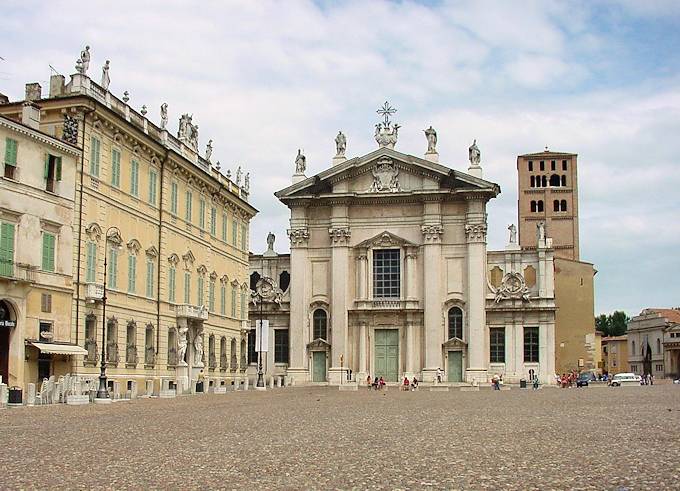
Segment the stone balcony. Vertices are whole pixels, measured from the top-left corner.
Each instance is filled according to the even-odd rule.
[[[180,304],[175,307],[176,317],[181,318],[185,318],[206,321],[208,318],[208,309],[204,306],[199,306],[188,304]]]
[[[86,284],[86,292],[85,297],[86,303],[94,303],[101,302],[103,298],[104,292],[104,286],[101,284],[91,283]]]
[[[0,260],[0,278],[14,282],[29,283],[35,283],[35,271],[39,268],[23,263],[17,263],[11,260]]]
[[[379,310],[384,311],[415,310],[419,309],[419,301],[415,299],[358,299],[354,302],[356,310]]]

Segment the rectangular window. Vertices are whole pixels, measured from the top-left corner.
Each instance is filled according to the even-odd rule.
[[[130,190],[130,194],[136,197],[138,196],[139,188],[138,190],[139,180],[139,164],[137,160],[131,160],[131,173]]]
[[[95,283],[96,271],[96,243],[92,242],[88,242],[86,250],[86,282],[91,283]]]
[[[91,138],[91,146],[90,169],[90,174],[95,177],[99,177],[100,163],[100,141],[97,137],[93,136]]]
[[[378,249],[373,251],[373,293],[375,298],[400,298],[400,249],[388,249],[382,250]]]
[[[505,328],[490,328],[490,363],[505,363]]]
[[[157,187],[157,172],[153,169],[149,169],[149,203],[153,205],[157,204],[156,203]]]
[[[201,198],[199,202],[199,226],[201,229],[205,229],[205,211],[206,205],[205,200]]]
[[[282,329],[276,329],[274,332],[274,358],[275,363],[289,363],[289,331]]]
[[[170,266],[168,270],[168,301],[174,304],[175,300],[175,292],[176,286],[175,288],[176,278],[176,270],[174,266]]]
[[[562,163],[562,170],[565,171],[567,170],[567,160],[563,160]]]
[[[213,236],[217,235],[216,234],[216,213],[217,211],[215,207],[211,207],[210,220],[210,234]]]
[[[41,296],[41,312],[47,313],[51,313],[52,309],[52,294],[42,293]]]
[[[171,211],[173,214],[177,214],[178,204],[178,186],[176,182],[172,182],[171,185]]]
[[[186,195],[185,200],[186,203],[185,208],[185,220],[190,223],[192,222],[192,192],[190,191],[186,191]]]
[[[113,247],[109,252],[108,267],[107,276],[108,274],[108,279],[107,284],[108,288],[117,288],[117,250]]]
[[[533,161],[528,161],[528,171],[533,171]]]
[[[524,362],[539,363],[539,327],[524,327]]]
[[[227,233],[228,227],[227,218],[227,214],[223,214],[222,219],[222,240],[226,242],[227,240]]]
[[[195,305],[202,306],[203,304],[203,298],[204,280],[202,275],[198,275],[197,286],[197,304]]]
[[[120,161],[121,155],[120,151],[116,149],[112,149],[111,162],[111,185],[115,187],[120,187]]]
[[[44,178],[46,181],[46,190],[50,192],[54,192],[55,188],[55,183],[61,180],[62,166],[62,158],[53,155],[47,154],[45,162],[44,173]]]
[[[53,326],[51,322],[47,322],[41,321],[39,324],[39,333],[40,341],[44,341],[49,342],[52,340]]]
[[[557,161],[553,160],[551,162],[551,170],[556,170],[556,162]]]
[[[42,270],[47,271],[53,272],[55,268],[55,236],[49,233],[43,232],[42,249]]]
[[[154,298],[154,285],[155,265],[154,261],[148,258],[147,263],[146,288],[146,297],[150,298]]]
[[[235,248],[237,246],[238,226],[238,224],[236,219],[235,216],[232,220],[232,244]]]
[[[232,285],[231,290],[231,317],[236,317],[236,311],[237,303],[236,298],[237,294],[236,287]]]
[[[185,272],[184,275],[184,303],[189,305],[190,301],[191,281],[191,277],[189,272]]]
[[[17,154],[18,142],[11,138],[6,138],[5,143],[5,152],[4,165],[9,166],[16,167],[17,163]]]
[[[212,278],[209,283],[209,292],[208,307],[210,312],[214,312],[215,310],[215,282]]]
[[[226,315],[226,286],[223,282],[221,285],[220,292],[220,311],[221,315]]]
[[[244,252],[245,251],[247,250],[247,241],[246,226],[242,224],[241,229],[241,248]]]
[[[240,317],[240,318],[244,320],[247,316],[246,309],[246,297],[245,293],[241,293]]]
[[[6,276],[11,277],[13,276],[14,254],[14,247],[15,225],[11,223],[2,223],[0,226],[0,276]]]
[[[136,256],[132,255],[128,255],[128,293],[135,293],[136,289]]]
[[[252,329],[248,331],[247,348],[248,360],[248,364],[257,363],[258,358],[255,344],[256,344],[256,329]]]

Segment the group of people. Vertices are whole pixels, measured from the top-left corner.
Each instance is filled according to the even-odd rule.
[[[372,378],[369,374],[366,379],[366,385],[368,389],[380,390],[384,388],[386,384],[383,376]],[[415,375],[412,380],[409,381],[408,377],[405,376],[402,385],[402,390],[417,390],[419,382]]]
[[[564,373],[560,376],[556,374],[556,381],[558,385],[562,388],[569,388],[576,383],[578,377],[578,373],[576,370],[572,370],[572,371],[568,373]]]
[[[409,381],[408,377],[405,376],[402,385],[402,390],[408,391],[409,390],[413,391],[417,389],[418,387],[418,380],[414,375],[413,380]]]

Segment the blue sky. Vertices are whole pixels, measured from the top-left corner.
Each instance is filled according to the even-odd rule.
[[[160,104],[167,101],[173,131],[182,112],[193,113],[200,127],[201,144],[214,139],[213,160],[220,160],[223,168],[243,165],[252,175],[252,203],[261,210],[252,227],[251,250],[263,251],[268,230],[276,233],[278,250],[286,250],[287,209],[273,197],[273,192],[289,184],[298,147],[306,151],[309,176],[329,166],[334,152],[333,139],[340,128],[348,135],[348,156],[362,155],[376,148],[372,137],[377,107],[387,99],[400,110],[394,118],[402,125],[398,150],[420,156],[427,148],[422,130],[432,124],[437,129],[441,162],[461,171],[467,169],[467,148],[475,137],[481,149],[485,178],[500,183],[503,194],[489,205],[489,249],[503,248],[507,225],[516,220],[516,155],[549,149],[579,153],[581,258],[596,265],[596,313],[622,309],[633,315],[645,307],[680,306],[680,172],[680,1],[577,2],[526,1],[422,2],[199,1],[89,2],[4,1],[2,28],[0,41],[0,91],[15,100],[23,96],[23,83],[38,81],[47,88],[51,65],[65,75],[71,74],[77,57],[84,44],[92,46],[91,76],[98,81],[104,60],[111,59],[111,90],[120,97],[128,89],[134,108],[145,104],[156,123]]]

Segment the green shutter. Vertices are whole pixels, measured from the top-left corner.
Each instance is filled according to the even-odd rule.
[[[96,266],[96,244],[91,242],[87,244],[87,261],[86,282],[92,283],[95,282]]]
[[[100,142],[95,136],[91,136],[91,146],[90,169],[90,174],[95,177],[99,177],[100,146]]]
[[[201,199],[199,202],[199,227],[202,229],[206,228],[205,227],[205,200]]]
[[[14,243],[14,235],[15,225],[11,223],[2,223],[0,227],[0,275],[5,276],[13,276]]]
[[[154,264],[152,260],[147,260],[147,269],[146,292],[146,297],[153,297],[154,273]]]
[[[235,318],[236,316],[236,289],[232,284],[231,299],[231,316]]]
[[[199,275],[198,279],[197,294],[197,304],[198,306],[203,305],[203,290],[204,286],[203,277]]]
[[[120,187],[120,159],[121,155],[119,151],[113,148],[111,162],[112,166],[111,179],[111,184],[116,187]]]
[[[5,159],[5,165],[16,166],[17,158],[17,146],[18,144],[16,140],[10,138],[6,138]]]
[[[149,202],[155,205],[156,201],[156,184],[157,175],[155,171],[150,169],[149,174]]]
[[[138,161],[132,159],[131,164],[131,174],[130,193],[134,196],[138,196],[138,176],[139,166]]]
[[[226,285],[222,284],[221,286],[220,295],[220,313],[223,315],[227,314],[226,313]]]
[[[133,293],[136,291],[136,256],[130,255],[128,257],[128,292]]]
[[[48,154],[46,154],[44,166],[44,178],[47,179],[48,179],[49,175],[49,167],[50,155]]]
[[[108,274],[108,288],[117,288],[117,252],[115,249],[111,249],[109,253],[108,270],[109,268]]]
[[[227,219],[227,215],[225,214],[223,214],[222,231],[222,240],[226,242],[227,240],[227,226],[228,228]]]
[[[56,160],[56,179],[57,181],[61,181],[62,177],[62,157],[57,157]]]
[[[185,272],[184,279],[184,303],[189,305],[190,301],[190,284],[191,280],[189,272]]]
[[[171,185],[171,212],[175,214],[177,213],[177,183],[173,182]]]
[[[53,272],[54,270],[55,239],[55,235],[43,232],[42,249],[42,270],[47,271]]]
[[[175,267],[171,266],[168,271],[168,301],[174,303],[175,301],[175,278],[176,272]]]
[[[189,190],[186,193],[186,201],[185,216],[185,220],[190,223],[191,223],[192,219],[192,194]]]

